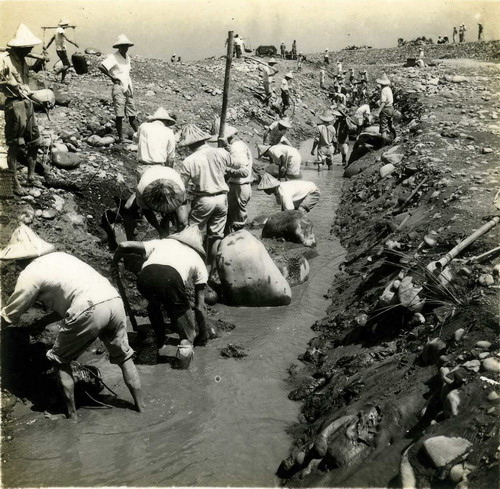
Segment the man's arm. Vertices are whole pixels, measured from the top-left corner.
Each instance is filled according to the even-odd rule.
[[[263,143],[266,144],[267,144],[267,141],[268,135],[270,131],[270,126],[268,126],[265,131],[263,137]]]
[[[55,35],[53,36],[52,37],[47,45],[43,47],[43,50],[47,50],[53,42],[55,39]]]
[[[98,64],[98,69],[104,74],[115,84],[119,84],[122,82],[117,78],[112,76],[109,71],[107,67],[102,63],[99,66]]]
[[[39,286],[38,282],[35,278],[23,271],[19,276],[14,291],[7,301],[7,305],[2,309],[1,314],[2,320],[8,323],[17,323],[24,312],[28,310],[36,301],[39,293]]]
[[[205,296],[205,290],[206,284],[196,284],[195,287],[195,304],[194,308],[195,318],[200,332],[199,336],[200,336],[199,342],[202,344],[206,342],[209,338],[207,327],[206,317]]]
[[[124,241],[119,244],[113,256],[112,263],[112,268],[117,268],[119,262],[123,256],[130,254],[134,254],[145,255],[146,252],[145,247],[143,242],[133,241]]]
[[[77,48],[79,48],[78,44],[77,44],[69,39],[64,33],[62,33],[62,37],[68,42],[73,45]]]
[[[278,173],[278,179],[280,179],[286,176],[286,171],[287,169],[286,158],[284,154],[280,155],[278,164],[279,168]]]

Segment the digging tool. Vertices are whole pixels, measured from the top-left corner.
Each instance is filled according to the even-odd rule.
[[[233,31],[229,31],[228,34],[227,52],[226,59],[226,65],[224,83],[223,96],[220,123],[219,133],[218,140],[219,138],[218,145],[219,147],[223,147],[223,141],[225,132],[225,128],[227,111],[229,91],[230,78],[230,74],[233,54]]]
[[[493,258],[500,254],[500,246],[498,246],[486,252],[476,256],[470,258],[466,260],[467,265],[468,264],[473,263],[479,263],[482,261]]]
[[[116,264],[116,272],[115,277],[119,292],[123,302],[124,306],[126,312],[129,317],[133,330],[133,331],[138,332],[138,327],[137,323],[126,294],[125,288],[121,279],[119,264]]]

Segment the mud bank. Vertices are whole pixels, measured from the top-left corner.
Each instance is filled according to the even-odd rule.
[[[498,66],[488,64],[447,62],[424,73],[394,68],[392,76],[412,95],[412,116],[400,130],[398,144],[368,153],[352,165],[357,165],[355,176],[345,181],[343,197],[333,229],[349,253],[330,291],[331,304],[327,316],[312,327],[317,334],[300,358],[302,365],[290,378],[293,388],[288,397],[302,402],[300,420],[291,430],[295,440],[290,456],[281,463],[277,473],[292,487],[497,487],[498,474],[497,438],[499,349],[498,339],[498,253],[476,260],[466,261],[498,246],[497,227],[471,244],[448,268],[452,281],[441,281],[427,271],[427,265],[440,258],[498,213],[495,197],[500,181],[496,153],[500,142],[497,120],[498,101]],[[460,86],[450,80],[459,73],[466,81]]]

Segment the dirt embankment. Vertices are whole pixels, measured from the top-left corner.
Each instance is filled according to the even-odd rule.
[[[499,214],[498,190],[500,181],[497,155],[500,141],[498,65],[459,60],[422,70],[385,67],[397,87],[404,88],[411,115],[405,127],[399,127],[400,140],[392,147],[370,152],[352,165],[358,173],[344,183],[344,194],[333,229],[349,252],[345,263],[330,292],[332,302],[327,316],[312,327],[318,334],[301,357],[304,366],[293,371],[291,380],[295,388],[288,397],[303,402],[299,424],[292,429],[296,444],[277,472],[291,485],[339,487],[496,487],[498,475],[499,354],[498,323],[499,253],[468,261],[498,246],[497,227],[468,246],[441,276],[428,272],[427,265],[445,256],[455,245]]]

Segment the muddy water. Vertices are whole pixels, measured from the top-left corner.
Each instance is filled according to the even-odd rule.
[[[270,308],[236,308],[217,306],[219,316],[237,325],[236,329],[195,352],[195,358],[189,371],[172,370],[169,365],[139,366],[146,398],[147,410],[142,416],[123,406],[108,410],[79,409],[80,421],[77,425],[66,421],[43,418],[37,413],[19,411],[19,427],[9,447],[8,461],[4,466],[4,484],[9,486],[120,485],[153,486],[275,486],[279,484],[274,474],[281,460],[287,455],[290,443],[286,428],[298,418],[299,404],[288,400],[287,369],[304,350],[307,342],[313,335],[310,325],[324,314],[328,303],[324,298],[344,253],[336,239],[330,236],[330,228],[340,196],[341,166],[319,173],[312,166],[304,167],[304,179],[315,181],[322,191],[321,201],[309,215],[314,222],[318,256],[310,260],[311,274],[309,282],[294,288],[292,304],[288,307]],[[117,368],[94,356],[93,362],[101,368],[104,378],[122,399],[130,399]],[[277,210],[274,198],[254,190],[250,208],[250,217]],[[249,355],[242,359],[223,359],[218,351],[229,342],[243,346]],[[312,144],[309,140],[305,144],[304,159],[311,158],[307,154]]]

